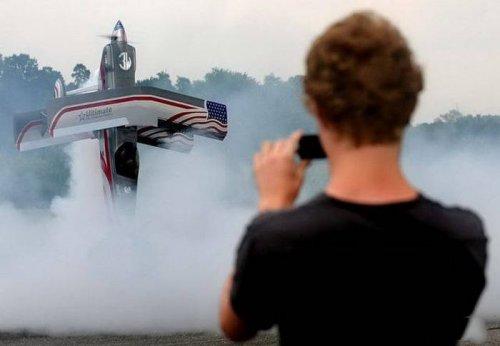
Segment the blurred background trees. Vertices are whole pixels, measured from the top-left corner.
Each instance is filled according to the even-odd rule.
[[[48,148],[37,151],[18,153],[15,149],[12,122],[12,114],[43,108],[46,102],[53,97],[53,89],[55,81],[62,76],[59,72],[54,70],[50,67],[39,67],[37,60],[26,54],[19,54],[6,57],[0,57],[0,199],[9,201],[19,206],[26,207],[47,207],[54,197],[66,194],[68,189],[69,159],[62,146]]]
[[[248,170],[251,158],[263,140],[282,137],[299,128],[307,132],[315,132],[313,119],[307,114],[302,101],[302,76],[294,76],[284,80],[271,73],[260,82],[244,73],[215,68],[198,81],[181,76],[174,80],[165,70],[153,76],[137,82],[138,86],[152,86],[224,103],[228,106],[230,131],[223,147],[229,185],[235,185],[244,176],[251,180],[251,174]],[[45,103],[52,98],[53,86],[56,80],[63,76],[51,67],[39,67],[37,60],[25,54],[4,57],[0,54],[0,160],[0,202],[6,200],[26,208],[46,208],[55,196],[62,196],[67,193],[69,185],[69,158],[62,146],[21,153],[15,152],[12,125],[12,114],[45,107]],[[465,115],[456,110],[451,110],[445,114],[439,115],[434,122],[421,124],[410,127],[405,138],[405,155],[431,155],[435,146],[444,147],[451,152],[490,145],[500,148],[500,117],[492,115]],[[71,75],[73,79],[67,86],[69,90],[79,87],[89,80],[91,73],[85,65],[77,63]],[[249,190],[241,189],[240,196],[243,201]]]
[[[74,80],[66,86],[68,90],[72,90],[81,87],[89,80],[91,73],[89,69],[83,64],[79,63],[74,66],[71,76]]]

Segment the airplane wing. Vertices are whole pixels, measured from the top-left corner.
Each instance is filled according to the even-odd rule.
[[[194,138],[193,133],[188,129],[190,128],[181,125],[177,125],[160,120],[158,127],[147,126],[147,127],[138,128],[137,133],[137,141],[140,143],[171,150],[186,153],[190,152],[194,144]]]
[[[61,144],[88,138],[93,138],[93,133],[81,133],[68,136],[63,136],[56,138],[50,136],[47,131],[48,126],[46,113],[43,109],[35,111],[19,114],[14,117],[14,134],[16,141],[16,146],[18,150],[23,151],[31,150],[54,145]]]
[[[161,123],[179,125],[187,132],[220,140],[224,139],[227,133],[227,110],[225,105],[153,87],[129,87],[77,95],[71,95],[53,100],[47,107],[49,135],[55,138],[81,134],[113,127],[125,126],[150,127],[159,127]]]
[[[131,87],[111,90],[69,95],[51,100],[46,109],[15,115],[14,123],[17,150],[23,151],[90,138],[94,138],[93,131],[122,126],[134,126],[138,128],[138,142],[146,144],[189,153],[193,145],[193,136],[198,135],[223,140],[228,131],[226,106],[222,104],[152,87]]]

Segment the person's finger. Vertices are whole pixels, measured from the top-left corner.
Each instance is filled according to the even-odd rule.
[[[289,153],[294,154],[296,151],[298,147],[299,141],[303,134],[303,130],[298,130],[294,132],[288,137],[288,138],[286,142],[286,151]]]
[[[303,134],[303,130],[301,129],[300,129],[293,132],[290,137],[290,142],[294,143],[294,144],[298,145],[298,143]]]
[[[261,149],[261,153],[265,154],[269,153],[272,149],[273,145],[270,141],[264,141],[262,144]]]
[[[278,153],[282,153],[286,147],[287,143],[285,139],[281,139],[283,140],[278,140],[275,144],[273,148],[273,152]]]

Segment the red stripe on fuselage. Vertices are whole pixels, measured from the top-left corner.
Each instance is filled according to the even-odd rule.
[[[110,160],[109,143],[108,130],[103,130],[104,150],[104,157],[102,153],[101,154],[101,166],[102,170],[105,175],[110,187],[110,190],[113,191],[112,180],[112,176]]]

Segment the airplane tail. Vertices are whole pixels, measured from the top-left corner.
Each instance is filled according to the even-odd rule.
[[[55,83],[54,88],[54,98],[56,99],[64,97],[70,95],[77,95],[95,92],[98,91],[98,84],[90,85],[72,90],[67,91],[63,81],[62,79],[58,79]]]
[[[54,88],[54,98],[60,98],[65,96],[66,94],[66,92],[63,80],[59,78],[55,83]]]

